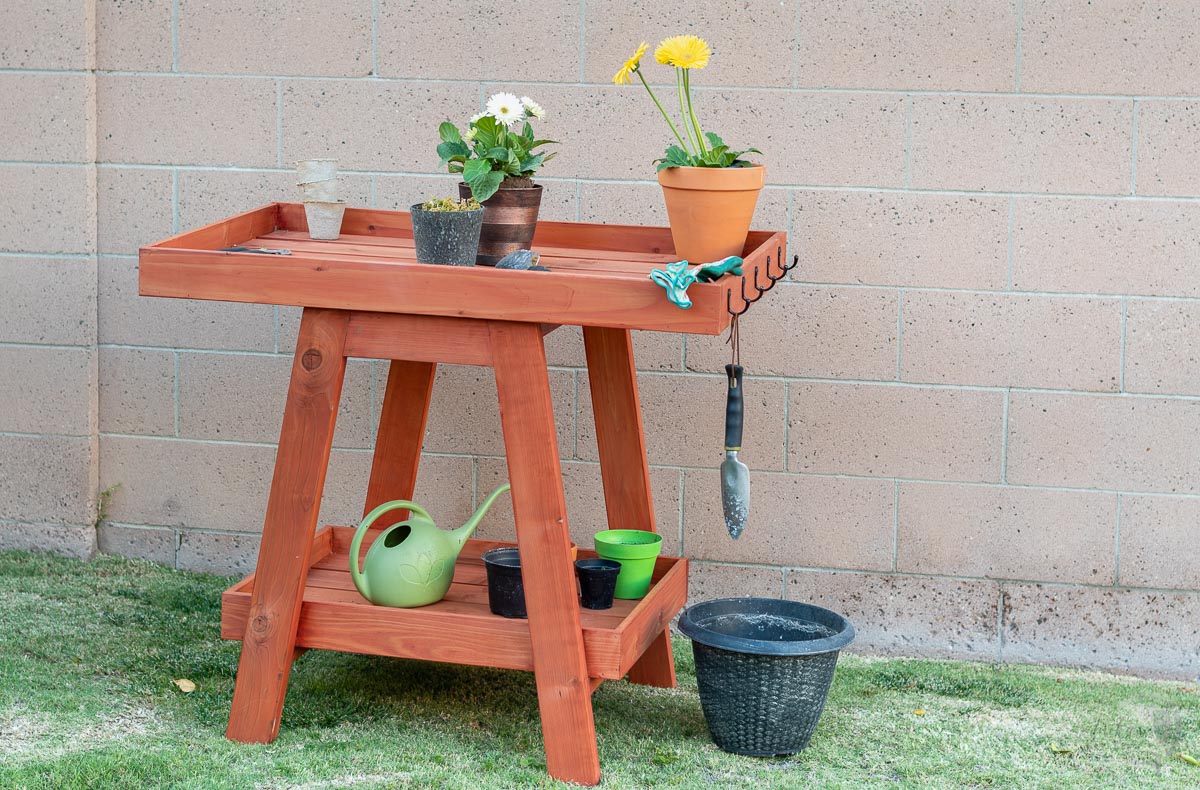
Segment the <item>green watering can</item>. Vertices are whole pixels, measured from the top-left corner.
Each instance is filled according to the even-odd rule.
[[[497,497],[511,488],[506,482],[492,492],[464,525],[456,530],[444,530],[437,528],[427,511],[411,501],[397,500],[384,503],[370,512],[357,528],[350,547],[350,572],[355,585],[364,598],[377,605],[409,608],[432,604],[442,599],[450,588],[457,556]],[[384,530],[368,549],[361,572],[357,563],[362,541],[368,529],[380,516],[397,509],[409,510],[410,518]]]

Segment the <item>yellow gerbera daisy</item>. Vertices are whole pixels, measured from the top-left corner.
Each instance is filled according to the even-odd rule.
[[[628,59],[613,78],[613,83],[618,85],[631,83],[632,75],[640,68],[640,61],[649,47],[648,43],[642,42],[632,57]]]
[[[711,51],[706,41],[693,35],[682,35],[664,39],[655,50],[655,58],[658,63],[685,69],[701,69],[706,66],[711,55]]]

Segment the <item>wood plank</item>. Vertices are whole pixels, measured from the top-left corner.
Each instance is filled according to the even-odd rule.
[[[607,516],[610,527],[655,531],[653,504],[630,330],[585,326],[583,333]]]
[[[294,652],[305,579],[309,566],[346,364],[342,355],[348,318],[345,312],[306,308],[302,317],[267,508],[252,597],[244,635],[227,734],[230,740],[245,742],[270,742],[276,738]]]
[[[156,243],[147,247],[169,248],[218,249],[222,247],[242,245],[248,240],[268,234],[276,228],[279,216],[278,204],[269,204],[177,235]]]
[[[376,439],[364,510],[364,517],[379,504],[398,499],[412,500],[416,482],[436,367],[432,362],[394,360],[390,366]],[[382,516],[374,524],[379,531],[407,517],[408,511],[393,511]],[[336,539],[345,532],[335,531],[332,540],[336,547]],[[347,348],[352,348],[348,327]],[[342,553],[348,555],[348,545]],[[353,314],[350,323],[354,324]]]
[[[598,449],[609,527],[655,531],[653,503],[630,330],[584,326],[583,330]],[[672,689],[677,683],[668,627],[672,611],[663,624],[653,650],[642,658],[642,652],[649,645],[641,645],[636,655],[641,659],[630,668],[630,682]]]
[[[678,559],[655,585],[652,590],[624,620],[620,630],[622,634],[622,668],[629,668],[631,682],[655,686],[674,687],[675,679],[673,671],[670,678],[671,686],[665,686],[666,677],[661,668],[649,663],[671,658],[669,624],[674,617],[687,602],[687,559]],[[665,638],[668,648],[664,655],[658,646]],[[634,672],[639,666],[645,670],[639,678],[635,678]],[[663,682],[648,682],[655,679]],[[660,674],[652,674],[651,669]]]
[[[597,250],[632,251],[666,254],[674,254],[673,243],[669,228],[626,225],[539,221],[536,227],[533,244],[592,248]],[[346,211],[342,228],[343,234],[401,238],[412,236],[411,218],[408,212],[349,207]],[[308,231],[302,203],[278,203],[278,227],[283,230]]]
[[[483,321],[448,317],[366,312],[354,312],[351,317],[345,352],[347,356],[395,360],[389,374],[389,387],[393,370],[399,375],[416,378],[413,387],[421,387],[428,372],[431,389],[433,364],[423,365],[414,363],[440,363],[490,366],[492,362],[488,324]],[[420,403],[403,401],[396,408],[420,407]],[[396,393],[401,398],[407,396],[403,390]],[[400,426],[405,431],[412,426]]]
[[[529,671],[534,670],[528,620],[458,613],[430,616],[421,609],[376,607],[334,600],[305,600],[296,641],[298,647],[332,650]],[[615,628],[587,628],[582,631],[589,676],[612,680],[620,680],[620,635]],[[222,601],[222,638],[237,639],[244,630],[249,609],[249,594],[227,592]],[[328,593],[313,593],[316,598]]]
[[[276,229],[255,239],[249,246],[263,246],[296,250],[334,250],[347,254],[370,255],[415,260],[414,240],[411,236],[397,237],[386,237],[351,235],[344,233],[336,240],[311,240],[307,233]],[[635,264],[639,271],[675,261],[676,257],[670,254],[624,250],[608,250],[552,245],[536,245],[535,249],[547,259],[577,259],[589,261],[599,269],[619,271],[623,268],[633,270],[634,266],[621,266],[621,264]]]
[[[523,575],[547,766],[551,777],[592,786],[601,779],[590,693],[588,668],[577,601],[577,586],[569,554],[570,544],[551,393],[541,332],[538,324],[495,322],[492,327],[492,346],[495,363],[495,373],[512,494],[516,531],[523,567],[537,570]]]
[[[684,311],[667,302],[662,289],[650,281],[583,272],[516,272],[483,267],[451,267],[401,263],[339,262],[304,255],[280,256],[144,248],[141,255],[140,280],[143,295],[313,306],[342,309],[509,320],[516,317],[528,322],[605,326],[716,335],[729,323],[723,282],[693,285],[689,291],[694,307]]]
[[[273,234],[249,240],[245,245],[270,249],[286,249],[294,256],[321,258],[335,264],[363,263],[431,265],[418,263],[414,249],[397,246],[379,246],[371,245],[355,246],[329,241],[302,241],[278,238]],[[607,260],[584,251],[566,250],[560,255],[548,250],[542,253],[538,263],[555,271],[572,271],[635,280],[647,279],[651,270],[671,262],[660,257],[645,261],[625,260]],[[494,267],[479,267],[486,270]]]

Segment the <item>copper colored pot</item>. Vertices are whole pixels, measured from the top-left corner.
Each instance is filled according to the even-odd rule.
[[[485,210],[476,264],[493,266],[506,255],[517,250],[531,249],[542,193],[542,186],[506,187],[502,185],[494,195],[481,203]],[[459,182],[459,195],[464,198],[471,196],[470,186],[464,182]]]
[[[668,168],[658,172],[658,179],[663,191],[676,254],[680,258],[696,264],[717,261],[729,256],[742,254],[759,193],[765,182],[765,167],[760,164],[742,168],[714,168],[682,167]]]

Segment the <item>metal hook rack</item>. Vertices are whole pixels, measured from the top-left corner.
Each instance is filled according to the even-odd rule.
[[[735,318],[746,313],[752,304],[759,300],[762,296],[773,288],[775,284],[786,277],[787,273],[798,265],[799,256],[795,255],[792,262],[788,264],[783,264],[783,249],[779,246],[775,260],[778,262],[780,271],[778,275],[772,275],[771,270],[771,256],[767,256],[765,271],[770,283],[764,287],[759,285],[758,280],[759,268],[755,269],[752,285],[758,293],[748,296],[745,292],[746,277],[742,278],[740,288],[744,306],[738,311],[732,310],[732,290],[727,290],[727,311]]]

